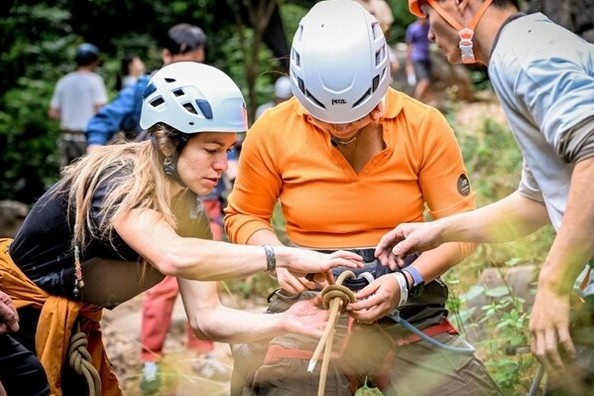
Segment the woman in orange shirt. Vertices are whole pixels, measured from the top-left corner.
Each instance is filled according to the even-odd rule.
[[[287,236],[293,245],[320,251],[353,250],[362,256],[366,265],[348,285],[356,292],[357,301],[347,306],[351,322],[345,319],[336,336],[343,341],[332,350],[338,358],[331,360],[326,389],[330,394],[349,395],[370,379],[386,394],[411,395],[448,394],[497,395],[500,391],[470,347],[447,320],[447,287],[438,277],[470,254],[474,244],[450,243],[409,259],[405,268],[385,268],[374,258],[374,247],[383,235],[401,222],[422,220],[427,208],[431,217],[438,218],[473,209],[475,204],[460,151],[453,132],[440,112],[390,88],[389,62],[385,39],[375,18],[356,2],[339,0],[318,2],[301,21],[292,43],[290,76],[294,98],[269,110],[258,119],[247,133],[239,163],[238,175],[226,209],[225,225],[229,238],[235,243],[283,245],[270,224],[275,204],[279,200],[286,223]],[[270,339],[263,365],[250,373],[237,353],[235,365],[236,384],[242,375],[243,386],[256,394],[277,395],[315,395],[318,382],[306,369],[316,342],[295,336],[281,336]],[[272,297],[269,312],[281,312],[297,300],[316,294],[317,284],[306,277],[297,277],[279,268],[276,272],[281,289]],[[395,321],[395,308],[404,319],[442,343],[441,348],[419,340]],[[257,353],[258,345],[251,345],[252,353]]]

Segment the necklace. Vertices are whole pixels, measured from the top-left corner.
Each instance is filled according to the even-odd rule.
[[[352,138],[346,141],[343,141],[333,136],[332,135],[331,140],[335,145],[339,144],[345,146],[349,145],[357,140],[361,133],[362,133],[363,127],[362,127]]]

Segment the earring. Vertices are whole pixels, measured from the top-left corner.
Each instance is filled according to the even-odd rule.
[[[175,166],[171,157],[172,156],[167,156],[164,161],[163,163],[163,167],[164,173],[170,176],[174,176],[176,174],[175,167]]]

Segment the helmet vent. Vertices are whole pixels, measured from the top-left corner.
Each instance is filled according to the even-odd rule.
[[[299,90],[303,93],[305,93],[304,83],[302,79],[300,78],[298,78],[298,84]]]
[[[189,103],[187,103],[182,106],[187,110],[187,111],[193,114],[198,114],[198,113],[194,107]]]
[[[177,97],[182,96],[184,95],[184,91],[182,89],[178,89],[174,91],[173,90],[173,94]]]
[[[307,90],[306,89],[305,94],[309,99],[310,99],[317,105],[321,108],[326,109],[322,102],[321,102],[316,98]]]
[[[379,84],[379,75],[377,75],[373,78],[372,85],[372,92],[375,92]]]
[[[378,23],[376,22],[371,24],[371,30],[373,35],[373,39],[374,41],[381,37],[381,30]]]
[[[212,109],[209,102],[207,100],[201,99],[197,99],[196,102],[200,110],[206,119],[213,119],[213,114]]]
[[[176,81],[176,79],[174,78],[169,78],[165,77],[164,79],[166,83],[172,83]]]
[[[380,65],[384,60],[386,56],[385,50],[385,46],[382,46],[381,49],[376,52],[375,56],[376,66]]]
[[[299,53],[295,50],[293,48],[293,57],[295,65],[299,67],[300,65],[300,57]]]
[[[356,107],[365,100],[366,100],[367,97],[371,95],[372,89],[370,88],[353,104],[352,108],[354,108]]]
[[[164,103],[164,99],[162,97],[158,97],[156,98],[150,102],[150,105],[156,108],[157,107]]]

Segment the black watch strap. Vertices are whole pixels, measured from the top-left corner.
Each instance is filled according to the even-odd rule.
[[[412,284],[409,289],[409,297],[414,298],[420,296],[424,290],[425,282],[421,274],[418,269],[412,266],[409,266],[402,269],[401,271],[410,275],[412,279]]]

